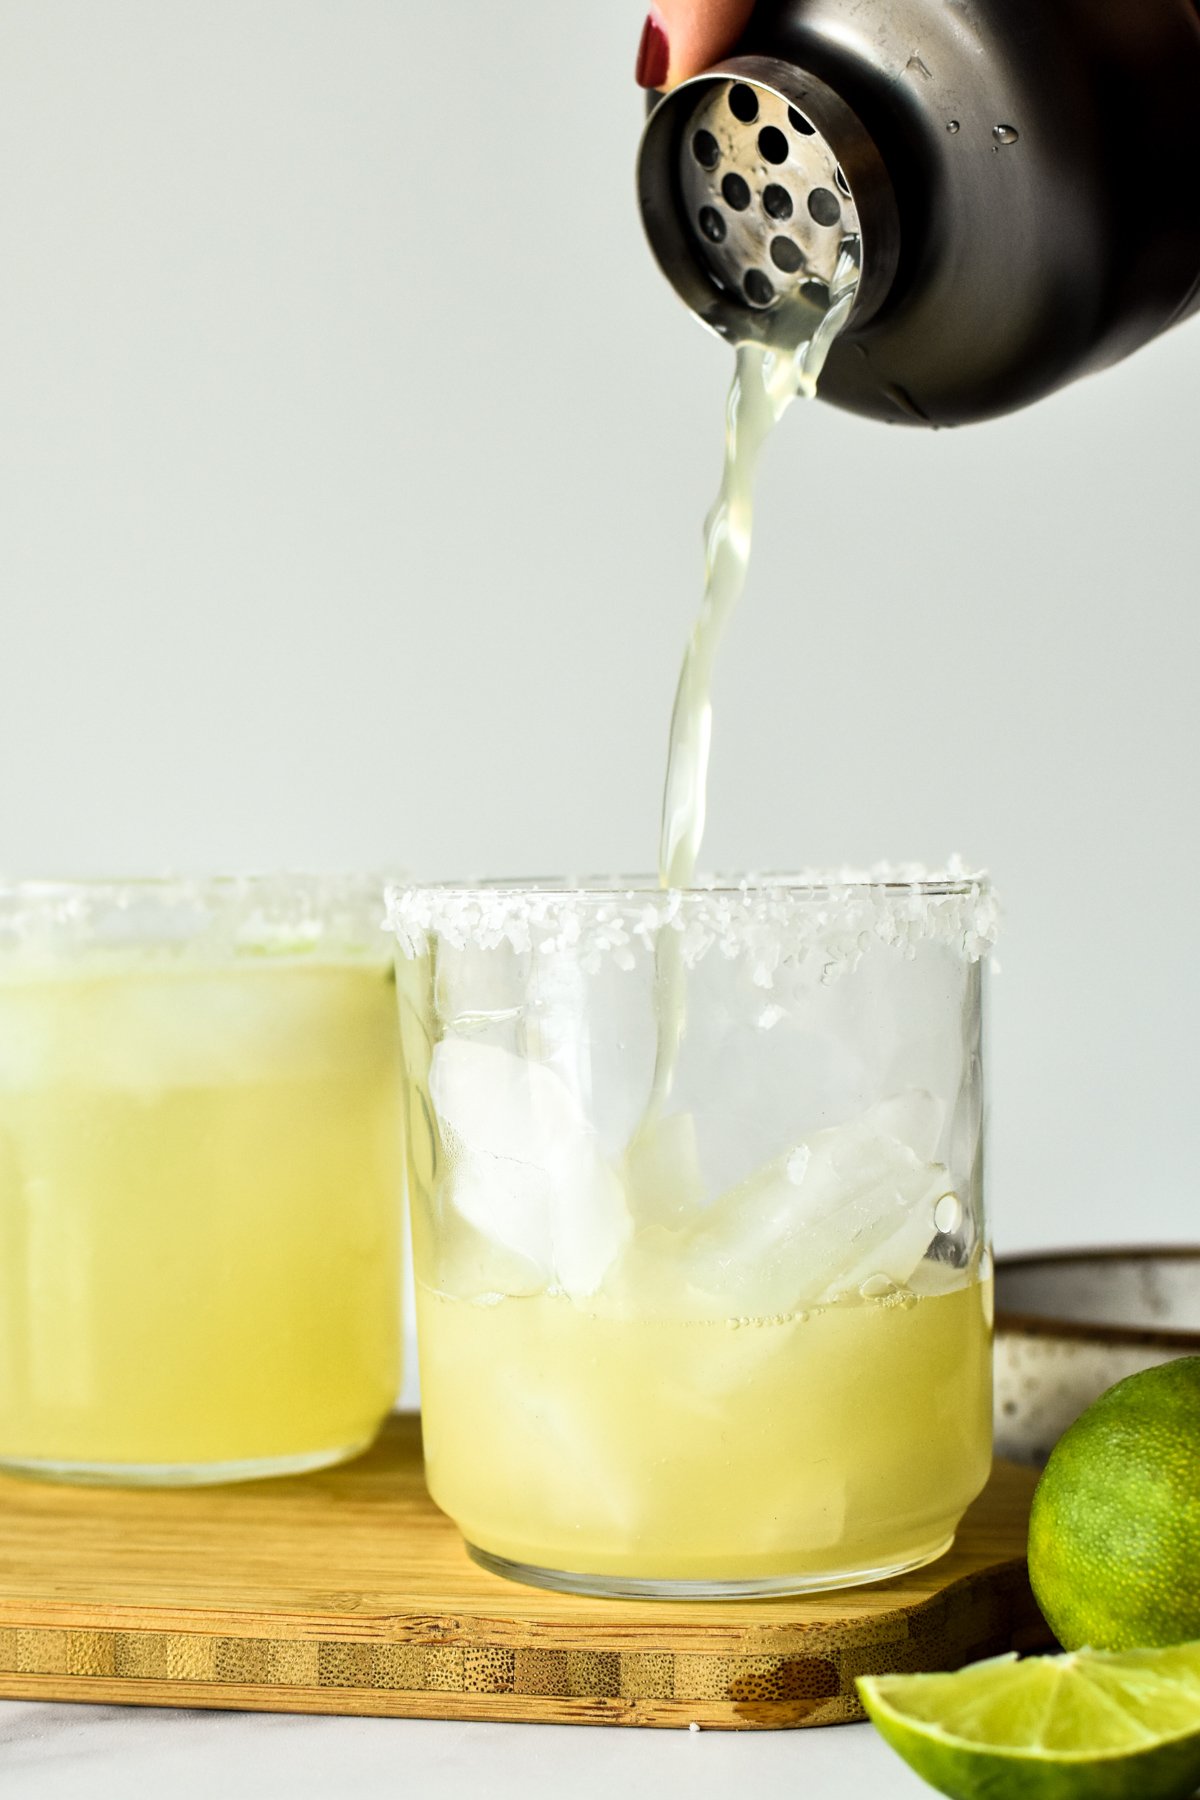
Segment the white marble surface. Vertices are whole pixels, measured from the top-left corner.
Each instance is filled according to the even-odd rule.
[[[391,1800],[402,1794],[429,1800],[458,1800],[478,1794],[494,1800],[656,1800],[686,1793],[689,1800],[727,1800],[749,1784],[755,1792],[836,1800],[918,1800],[932,1792],[901,1764],[868,1726],[762,1733],[691,1732],[311,1717],[8,1702],[0,1703],[0,1791],[16,1800],[268,1800]]]

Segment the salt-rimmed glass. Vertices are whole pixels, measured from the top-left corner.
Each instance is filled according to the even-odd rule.
[[[366,1446],[391,1406],[399,1377],[398,1258],[403,1171],[399,1053],[391,949],[381,926],[383,882],[377,878],[275,876],[232,879],[0,883],[0,1467],[72,1481],[184,1484],[288,1473],[339,1461]]]
[[[389,919],[396,932],[427,1481],[482,1563],[524,1581],[590,1593],[694,1597],[802,1591],[879,1579],[940,1556],[990,1468],[990,1273],[982,1206],[981,965],[995,932],[995,904],[981,876],[889,875],[766,879],[677,893],[625,884],[518,884],[390,889]]]

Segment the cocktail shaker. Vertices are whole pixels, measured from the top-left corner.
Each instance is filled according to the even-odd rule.
[[[996,416],[1037,400],[1081,374],[1115,362],[1200,307],[1200,183],[1195,131],[1200,117],[1200,9],[1194,0],[760,0],[732,57],[653,102],[639,157],[639,197],[645,229],[660,267],[695,314],[730,341],[772,338],[795,298],[828,304],[830,281],[848,253],[861,269],[853,307],[824,369],[820,396],[860,413],[897,422],[949,425]]]

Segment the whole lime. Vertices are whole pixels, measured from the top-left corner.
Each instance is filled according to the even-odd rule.
[[[1187,1357],[1138,1373],[1111,1387],[1067,1430],[1054,1449],[1034,1495],[1028,1549],[1030,1582],[1043,1615],[1065,1650],[1089,1647],[1108,1650],[1170,1645],[1200,1638],[1200,1357]]]

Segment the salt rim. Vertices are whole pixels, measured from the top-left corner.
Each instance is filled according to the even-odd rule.
[[[388,959],[382,895],[396,873],[326,874],[280,873],[225,876],[166,876],[131,879],[32,880],[0,878],[0,964],[51,968],[85,958],[209,963],[216,958]]]
[[[456,950],[508,947],[515,952],[572,953],[586,972],[594,972],[607,957],[626,971],[636,967],[638,949],[651,950],[663,929],[681,933],[683,962],[692,968],[715,947],[727,958],[752,957],[755,982],[767,988],[780,962],[817,961],[821,980],[851,968],[875,942],[911,958],[920,944],[942,944],[974,963],[990,953],[999,931],[1000,909],[985,871],[972,871],[956,856],[939,872],[917,864],[877,865],[870,869],[755,875],[685,890],[643,887],[524,883],[387,887],[387,919],[406,958],[424,956],[433,940]]]

